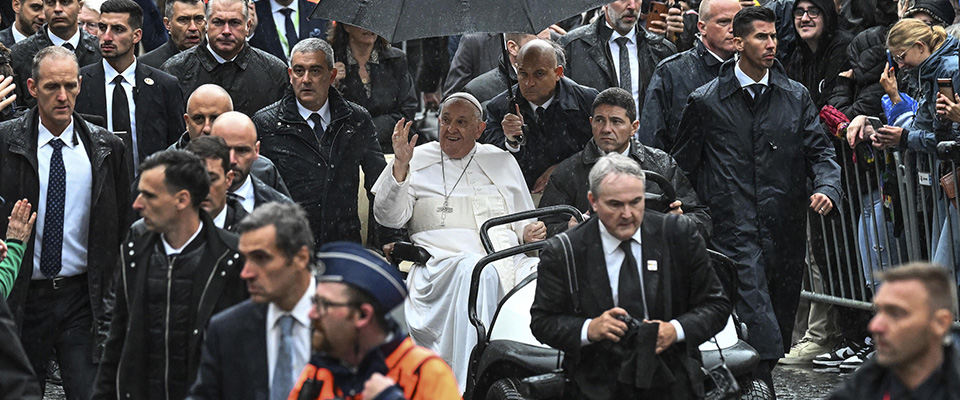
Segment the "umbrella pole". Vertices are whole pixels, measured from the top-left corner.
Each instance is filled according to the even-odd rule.
[[[504,75],[504,81],[507,88],[508,112],[517,109],[517,101],[518,93],[514,92],[513,87],[514,83],[509,73],[509,68],[514,68],[510,61],[509,53],[505,33],[500,33],[502,48],[502,57],[507,68]],[[523,135],[517,137],[518,142],[522,144],[525,143]],[[528,127],[525,123],[522,128],[525,135]],[[517,89],[519,92],[519,87]]]

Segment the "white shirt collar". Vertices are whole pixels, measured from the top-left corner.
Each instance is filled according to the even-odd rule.
[[[79,27],[74,35],[70,38],[68,40],[64,40],[54,34],[48,29],[46,31],[48,37],[55,46],[62,46],[64,42],[69,42],[76,50],[79,46],[81,35]]]
[[[18,43],[28,37],[29,36],[22,33],[17,29],[15,23],[13,29],[11,29],[14,40],[14,43]]]
[[[283,6],[279,4],[274,0],[270,0],[271,9],[272,13],[282,14],[280,12],[283,8],[288,8],[293,10],[292,16],[295,16],[297,14],[299,5],[297,0],[292,1],[288,6]]]
[[[742,87],[746,87],[753,84],[758,83],[764,86],[769,86],[769,69],[766,70],[763,78],[759,81],[755,81],[746,74],[740,67],[740,60],[737,60],[735,67],[735,75],[739,82]]]
[[[222,57],[214,51],[209,43],[208,42],[206,46],[208,51],[212,54],[215,59],[219,64],[223,64],[229,61],[234,61],[239,54],[239,53],[232,58],[228,60]]]
[[[106,60],[101,60],[104,68],[104,82],[110,85],[117,75],[122,75],[126,82],[135,87],[136,85],[136,77],[135,73],[137,64],[136,58],[133,63],[121,72],[116,71]]]
[[[604,22],[607,28],[611,29],[612,33],[608,42],[611,43],[615,43],[616,39],[623,37],[627,37],[631,43],[636,44],[637,40],[636,27],[632,28],[627,35],[621,35],[615,28],[610,25],[608,21],[604,17]]]
[[[75,137],[73,137],[74,127],[74,121],[71,117],[71,122],[64,130],[59,137],[64,144],[71,149],[78,144]],[[41,123],[38,123],[38,148],[42,147],[47,144],[56,137]]]
[[[726,61],[714,52],[707,47],[705,43],[704,46],[704,47],[708,53],[714,57],[719,61],[722,63]]]
[[[213,222],[217,228],[224,229],[225,222],[227,214],[227,210],[228,206],[229,205],[225,204],[220,213],[213,218]]]
[[[618,249],[622,241],[611,234],[600,220],[599,226],[602,245],[605,255],[608,256]],[[638,229],[631,238],[642,245],[641,234],[641,229]]]
[[[281,316],[289,314],[303,326],[306,327],[311,327],[309,316],[310,309],[312,308],[312,301],[311,297],[316,287],[315,279],[311,275],[310,282],[305,291],[292,310],[288,312],[280,309],[275,303],[270,302],[268,307],[267,322],[269,328],[276,326],[277,321]]]
[[[550,105],[555,98],[556,94],[554,94],[541,105],[537,105],[532,102],[528,101],[529,106],[530,105],[531,109],[535,111],[538,107],[542,107],[546,110]]]
[[[165,250],[166,255],[170,256],[171,255],[179,254],[193,241],[197,238],[201,231],[203,227],[203,223],[204,222],[200,221],[197,230],[193,234],[182,246],[178,248],[174,248],[168,243],[163,235],[161,235],[161,240]]]
[[[329,96],[321,108],[317,111],[313,111],[305,107],[301,104],[299,100],[296,101],[298,111],[302,118],[306,121],[310,121],[310,116],[314,113],[319,113],[321,120],[325,127],[330,125],[331,120],[331,116],[329,104]]]
[[[248,175],[241,186],[234,191],[233,192],[239,199],[243,207],[248,213],[252,212],[255,201],[255,196],[254,187],[252,183],[252,175]]]

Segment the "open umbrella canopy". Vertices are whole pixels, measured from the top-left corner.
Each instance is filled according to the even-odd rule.
[[[356,26],[372,31],[392,42],[421,38],[481,32],[517,32],[536,33],[555,23],[574,15],[605,4],[611,0],[321,0],[310,15],[315,18],[323,18]]]

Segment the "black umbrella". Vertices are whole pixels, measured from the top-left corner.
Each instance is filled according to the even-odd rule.
[[[311,13],[311,18],[322,18],[360,27],[375,33],[392,43],[421,38],[485,32],[500,32],[504,60],[510,60],[502,32],[535,34],[555,23],[572,16],[608,3],[611,0],[321,0]],[[516,95],[511,89],[514,83],[507,73],[505,80],[511,110],[516,105]],[[523,144],[523,135],[519,139]]]
[[[525,32],[535,34],[559,21],[609,2],[611,0],[320,0],[310,16],[314,18],[323,18],[364,28],[386,38],[390,43],[421,38],[483,32]]]

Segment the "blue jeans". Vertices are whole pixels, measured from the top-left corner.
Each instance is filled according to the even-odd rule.
[[[885,221],[883,201],[879,190],[875,190],[861,199],[862,209],[858,223],[858,235],[859,251],[861,256],[865,281],[869,287],[874,287],[875,282],[874,273],[891,267],[900,263],[897,240],[893,233],[893,223]]]

